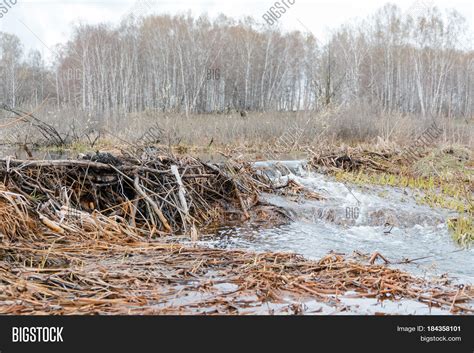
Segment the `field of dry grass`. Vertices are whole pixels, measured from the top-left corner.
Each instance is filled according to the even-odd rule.
[[[221,150],[227,148],[238,148],[245,152],[265,151],[269,148],[282,152],[315,149],[321,146],[354,145],[362,143],[373,144],[389,144],[403,146],[409,144],[435,121],[444,132],[433,143],[442,145],[451,144],[463,145],[470,148],[474,147],[474,120],[462,118],[439,118],[435,119],[413,115],[390,114],[372,111],[364,106],[332,108],[322,112],[252,112],[243,117],[237,112],[229,114],[203,114],[187,116],[177,113],[165,113],[149,111],[138,114],[115,114],[111,117],[103,116],[92,116],[76,111],[57,111],[45,108],[35,111],[35,116],[55,127],[68,143],[85,147],[106,146],[126,146],[132,144],[147,142],[178,146],[184,149],[217,147]],[[20,122],[15,123],[11,116],[4,113],[1,117],[0,143],[36,143],[43,145],[49,143],[38,132],[33,125]]]
[[[298,148],[309,146],[346,143],[351,144],[364,143],[373,143],[381,140],[401,144],[408,144],[416,135],[421,133],[433,123],[433,119],[416,116],[408,116],[370,113],[360,110],[338,109],[319,113],[313,112],[286,112],[250,113],[244,118],[237,113],[229,115],[205,114],[186,117],[180,114],[159,114],[147,113],[128,117],[126,123],[117,122],[117,126],[125,126],[117,132],[120,138],[139,138],[150,126],[158,126],[164,129],[173,142],[180,142],[187,145],[196,146],[206,146],[212,142],[218,145],[244,146],[257,148],[268,143],[279,143],[282,148],[287,147]],[[444,132],[438,143],[453,143],[474,146],[474,122],[461,119],[447,120],[437,120]]]

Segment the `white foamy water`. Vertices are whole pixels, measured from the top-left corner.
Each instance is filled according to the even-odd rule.
[[[252,226],[221,228],[217,233],[212,235],[213,239],[204,241],[205,245],[226,248],[242,248],[258,251],[286,251],[300,254],[310,259],[318,259],[332,252],[350,255],[356,252],[365,254],[380,253],[393,263],[399,263],[405,260],[420,259],[412,263],[392,265],[419,276],[431,277],[445,274],[456,283],[474,284],[474,250],[470,248],[461,248],[452,240],[445,220],[457,214],[448,210],[431,208],[416,203],[413,190],[387,187],[345,185],[328,176],[308,171],[304,161],[290,161],[288,162],[261,162],[254,164],[257,168],[270,177],[274,183],[284,185],[290,178],[303,185],[309,190],[323,195],[326,199],[321,201],[271,195],[264,196],[267,202],[284,208],[291,216],[292,220],[289,224],[269,229],[263,229]]]

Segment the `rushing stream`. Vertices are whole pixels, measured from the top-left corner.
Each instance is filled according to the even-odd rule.
[[[260,229],[252,226],[227,228],[220,229],[214,240],[204,240],[205,245],[227,248],[244,248],[259,251],[288,251],[297,253],[312,259],[318,259],[332,252],[351,255],[355,252],[367,254],[378,252],[393,263],[400,263],[405,261],[419,259],[406,264],[393,265],[416,275],[427,277],[446,274],[456,283],[474,283],[474,250],[470,248],[460,248],[452,239],[447,228],[446,220],[455,213],[442,209],[436,209],[417,204],[412,190],[391,187],[346,185],[336,181],[330,177],[308,171],[304,162],[298,161],[289,162],[259,162],[254,165],[278,183],[284,183],[290,178],[325,197],[324,201],[317,201],[270,195],[265,195],[266,201],[275,205],[283,207],[292,217],[292,223],[270,229]]]

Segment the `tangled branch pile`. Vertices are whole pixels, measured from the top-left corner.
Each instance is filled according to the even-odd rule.
[[[332,149],[322,150],[314,153],[311,164],[322,171],[329,172],[339,171],[352,172],[358,172],[362,170],[366,172],[399,174],[415,160],[424,157],[428,152],[424,150],[408,152],[394,148],[384,148],[380,149],[366,148],[360,146],[352,148],[344,146],[338,149]]]
[[[87,160],[25,161],[8,159],[0,160],[0,183],[4,184],[4,189],[19,194],[15,200],[10,200],[8,208],[27,207],[34,216],[39,217],[46,226],[60,234],[66,230],[67,223],[75,220],[84,221],[88,219],[108,219],[120,224],[145,230],[152,235],[186,232],[196,227],[202,227],[216,222],[220,223],[231,220],[243,220],[251,218],[251,211],[259,206],[258,187],[269,187],[262,182],[262,178],[253,174],[249,165],[230,162],[221,167],[205,163],[193,158],[176,159],[171,156],[155,154],[147,154],[140,160],[130,157],[118,158],[109,154],[99,154]],[[11,230],[4,233],[13,235]]]

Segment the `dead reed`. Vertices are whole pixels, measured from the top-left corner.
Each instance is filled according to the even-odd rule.
[[[266,303],[283,303],[292,304],[310,299],[332,306],[339,311],[347,310],[339,299],[349,291],[354,293],[349,297],[372,298],[383,300],[413,299],[437,307],[443,307],[455,313],[473,313],[471,304],[474,297],[474,292],[471,287],[457,288],[443,284],[428,283],[400,271],[377,265],[364,265],[346,259],[339,255],[329,255],[320,261],[310,261],[293,254],[255,253],[211,249],[173,244],[147,242],[117,243],[100,241],[90,244],[61,239],[56,242],[42,243],[43,248],[19,246],[0,247],[2,251],[25,251],[48,258],[49,267],[31,264],[27,261],[23,264],[3,260],[0,264],[0,314],[62,314],[221,314],[268,313],[265,309]]]

